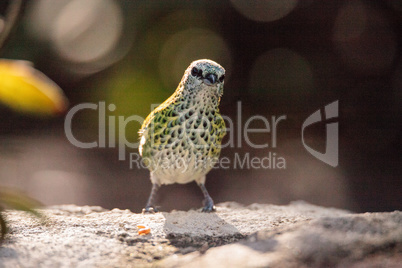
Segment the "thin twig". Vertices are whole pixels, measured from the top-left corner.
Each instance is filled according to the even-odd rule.
[[[22,0],[12,0],[9,5],[7,9],[6,14],[4,20],[4,24],[3,29],[0,29],[1,30],[0,35],[0,49],[2,48],[10,33],[13,28],[14,27],[21,12],[22,6]]]

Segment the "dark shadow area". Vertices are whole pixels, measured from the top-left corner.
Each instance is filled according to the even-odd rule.
[[[166,220],[163,228],[167,238],[171,244],[183,250],[183,253],[188,253],[197,250],[205,250],[211,247],[221,246],[227,244],[233,243],[245,238],[247,236],[240,233],[238,229],[221,218],[215,213],[206,213],[198,212],[188,213],[184,211],[175,211],[175,213],[162,213]],[[217,223],[220,227],[212,229],[208,227],[212,225],[216,226]],[[195,228],[195,226],[199,226],[199,223],[204,223],[202,228]]]
[[[0,248],[0,254],[1,258],[11,258],[15,259],[18,258],[18,253],[14,249],[10,248],[3,244]],[[0,262],[0,267],[5,267],[1,264]],[[6,242],[9,243],[11,242]]]

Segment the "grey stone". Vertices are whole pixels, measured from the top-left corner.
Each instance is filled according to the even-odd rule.
[[[354,214],[343,210],[319,207],[303,202],[294,202],[286,206],[256,204],[245,206],[232,202],[218,204],[216,213],[202,213],[194,210],[165,212],[143,215],[120,209],[106,210],[100,207],[80,207],[72,205],[56,206],[40,210],[45,216],[44,223],[22,212],[16,211],[8,211],[4,213],[10,227],[10,232],[5,243],[0,247],[0,267],[140,267],[149,266],[172,267],[321,267],[329,266],[350,267],[398,267],[402,260],[402,212]],[[151,233],[147,235],[138,235],[138,227],[141,223],[151,228]]]

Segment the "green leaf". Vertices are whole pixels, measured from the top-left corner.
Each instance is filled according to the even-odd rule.
[[[41,214],[37,211],[34,209],[41,206],[41,205],[38,201],[27,196],[21,193],[20,193],[6,189],[6,190],[2,189],[4,190],[0,190],[0,203],[1,203],[3,207],[24,211],[32,214],[38,217],[41,217]]]

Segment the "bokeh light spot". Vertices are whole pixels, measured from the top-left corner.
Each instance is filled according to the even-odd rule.
[[[159,67],[162,79],[166,87],[171,88],[176,88],[180,81],[185,70],[192,61],[205,58],[213,60],[217,62],[223,66],[229,75],[232,61],[230,54],[229,48],[221,36],[209,30],[197,28],[192,28],[178,33],[167,40],[162,49],[159,62]]]
[[[367,26],[368,16],[366,7],[358,1],[352,1],[339,10],[337,17],[334,28],[334,40],[339,41],[346,41],[360,38]]]
[[[131,35],[127,34],[122,11],[120,6],[117,1],[109,0],[89,0],[85,1],[73,0],[61,0],[55,1],[49,0],[31,1],[27,8],[27,13],[26,26],[28,31],[33,38],[41,41],[48,45],[54,50],[56,55],[55,59],[61,63],[59,66],[70,73],[81,76],[90,74],[101,71],[119,60],[129,51],[133,40]],[[125,38],[121,38],[124,34]]]
[[[170,92],[164,91],[163,86],[160,81],[151,74],[141,70],[133,69],[130,65],[123,64],[112,74],[107,78],[107,82],[99,85],[99,94],[98,99],[105,99],[106,103],[109,103],[108,108],[108,115],[117,117],[122,116],[126,119],[131,116],[136,115],[145,118],[152,110],[152,105],[162,103],[164,99],[168,98],[173,91]],[[119,129],[116,122],[115,131],[116,145],[120,142],[118,134],[123,131],[125,136],[129,142],[138,142],[138,130],[140,129],[142,122],[133,121],[128,123],[125,129]],[[95,118],[87,120],[97,120]]]
[[[31,178],[29,186],[31,192],[36,196],[40,197],[41,202],[47,204],[68,203],[85,204],[88,184],[86,177],[79,173],[67,172],[60,170],[42,170],[34,173]]]
[[[122,30],[122,15],[119,7],[115,2],[108,0],[85,0],[87,1],[74,0],[67,5],[62,11],[56,22],[54,29],[54,41],[56,48],[62,56],[71,61],[78,62],[83,62],[94,61],[108,54],[116,45],[120,37]]]
[[[60,14],[64,7],[72,1],[70,0],[56,0],[58,1],[50,0],[38,0],[36,1],[30,1],[27,10],[27,14],[25,23],[29,33],[35,38],[44,41],[50,41],[51,37],[51,33],[53,30],[54,25],[57,18]]]
[[[249,85],[251,93],[258,94],[267,94],[292,98],[309,93],[313,90],[314,86],[313,75],[309,62],[295,52],[291,50],[283,48],[277,48],[269,51],[258,57],[255,61],[251,71]]]
[[[394,59],[397,48],[397,44],[395,34],[390,25],[380,12],[371,8],[360,1],[347,1],[344,6],[339,11],[334,26],[333,38],[336,48],[347,68],[360,74],[367,75],[382,73],[390,67]]]
[[[256,0],[252,1],[244,0],[231,0],[233,5],[239,13],[250,19],[255,21],[266,22],[274,21],[282,18],[288,15],[291,11],[295,9],[298,3],[298,0]]]

